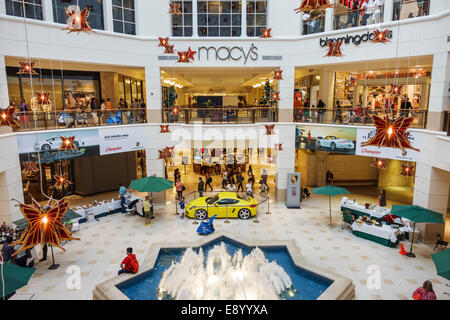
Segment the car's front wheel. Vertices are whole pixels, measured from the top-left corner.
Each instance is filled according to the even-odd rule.
[[[45,151],[49,151],[51,150],[51,146],[48,144],[44,144],[43,146],[42,144],[41,150],[45,152]]]
[[[247,220],[251,215],[251,213],[249,209],[245,208],[241,209],[238,213],[239,218],[245,220]]]
[[[331,143],[330,148],[332,151],[336,151],[336,145],[333,141],[333,143]]]
[[[203,209],[199,209],[197,210],[196,210],[195,214],[195,218],[198,220],[203,220],[207,218],[207,211]]]

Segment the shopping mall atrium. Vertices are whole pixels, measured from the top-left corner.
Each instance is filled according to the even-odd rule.
[[[0,0],[0,198],[1,298],[9,300],[450,300],[450,0],[437,0]]]

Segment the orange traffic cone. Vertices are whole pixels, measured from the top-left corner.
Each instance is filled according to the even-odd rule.
[[[401,242],[401,248],[399,252],[400,254],[404,255],[408,254],[407,253],[404,248],[403,244]]]

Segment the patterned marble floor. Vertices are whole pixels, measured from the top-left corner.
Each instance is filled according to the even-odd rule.
[[[414,245],[417,258],[413,259],[398,254],[399,248],[388,248],[373,242],[356,237],[348,231],[341,228],[341,217],[338,208],[340,197],[335,197],[332,202],[334,228],[329,228],[328,197],[315,195],[302,204],[302,209],[286,209],[284,203],[271,203],[271,215],[261,214],[258,218],[260,222],[233,220],[226,225],[222,219],[215,222],[216,230],[220,230],[254,239],[294,239],[309,262],[351,279],[356,287],[356,299],[410,299],[412,292],[426,280],[431,280],[438,298],[449,300],[450,287],[446,286],[446,279],[437,276],[430,254],[434,252],[432,246],[418,243]],[[81,230],[76,234],[82,241],[73,241],[65,244],[66,252],[55,249],[55,257],[60,266],[57,270],[47,270],[52,258],[36,265],[37,269],[27,286],[21,289],[12,299],[92,299],[92,289],[99,283],[115,276],[119,268],[119,263],[123,258],[126,247],[132,246],[139,260],[143,260],[152,242],[167,241],[181,243],[193,241],[199,237],[195,232],[196,228],[191,219],[181,219],[174,214],[174,204],[170,203],[165,207],[156,208],[156,218],[150,226],[145,226],[142,217],[127,217],[117,214],[102,218],[97,222],[80,224]],[[369,276],[366,269],[372,265],[378,265],[381,271],[381,286],[379,290],[367,288],[366,283]],[[70,275],[66,272],[71,265],[77,265],[81,271],[81,288],[77,290],[68,290],[67,285]],[[360,202],[376,200],[365,196],[351,195]],[[409,249],[409,243],[404,242],[405,248]]]

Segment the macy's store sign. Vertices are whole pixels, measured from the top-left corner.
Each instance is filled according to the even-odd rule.
[[[208,61],[212,59],[223,61],[231,61],[229,60],[238,61],[243,61],[245,65],[249,59],[253,61],[257,61],[259,57],[258,48],[252,44],[251,44],[250,48],[238,47],[239,46],[229,47],[222,46],[220,47],[216,47],[212,46],[208,47],[203,46],[198,48],[198,60],[201,61],[204,59]]]

